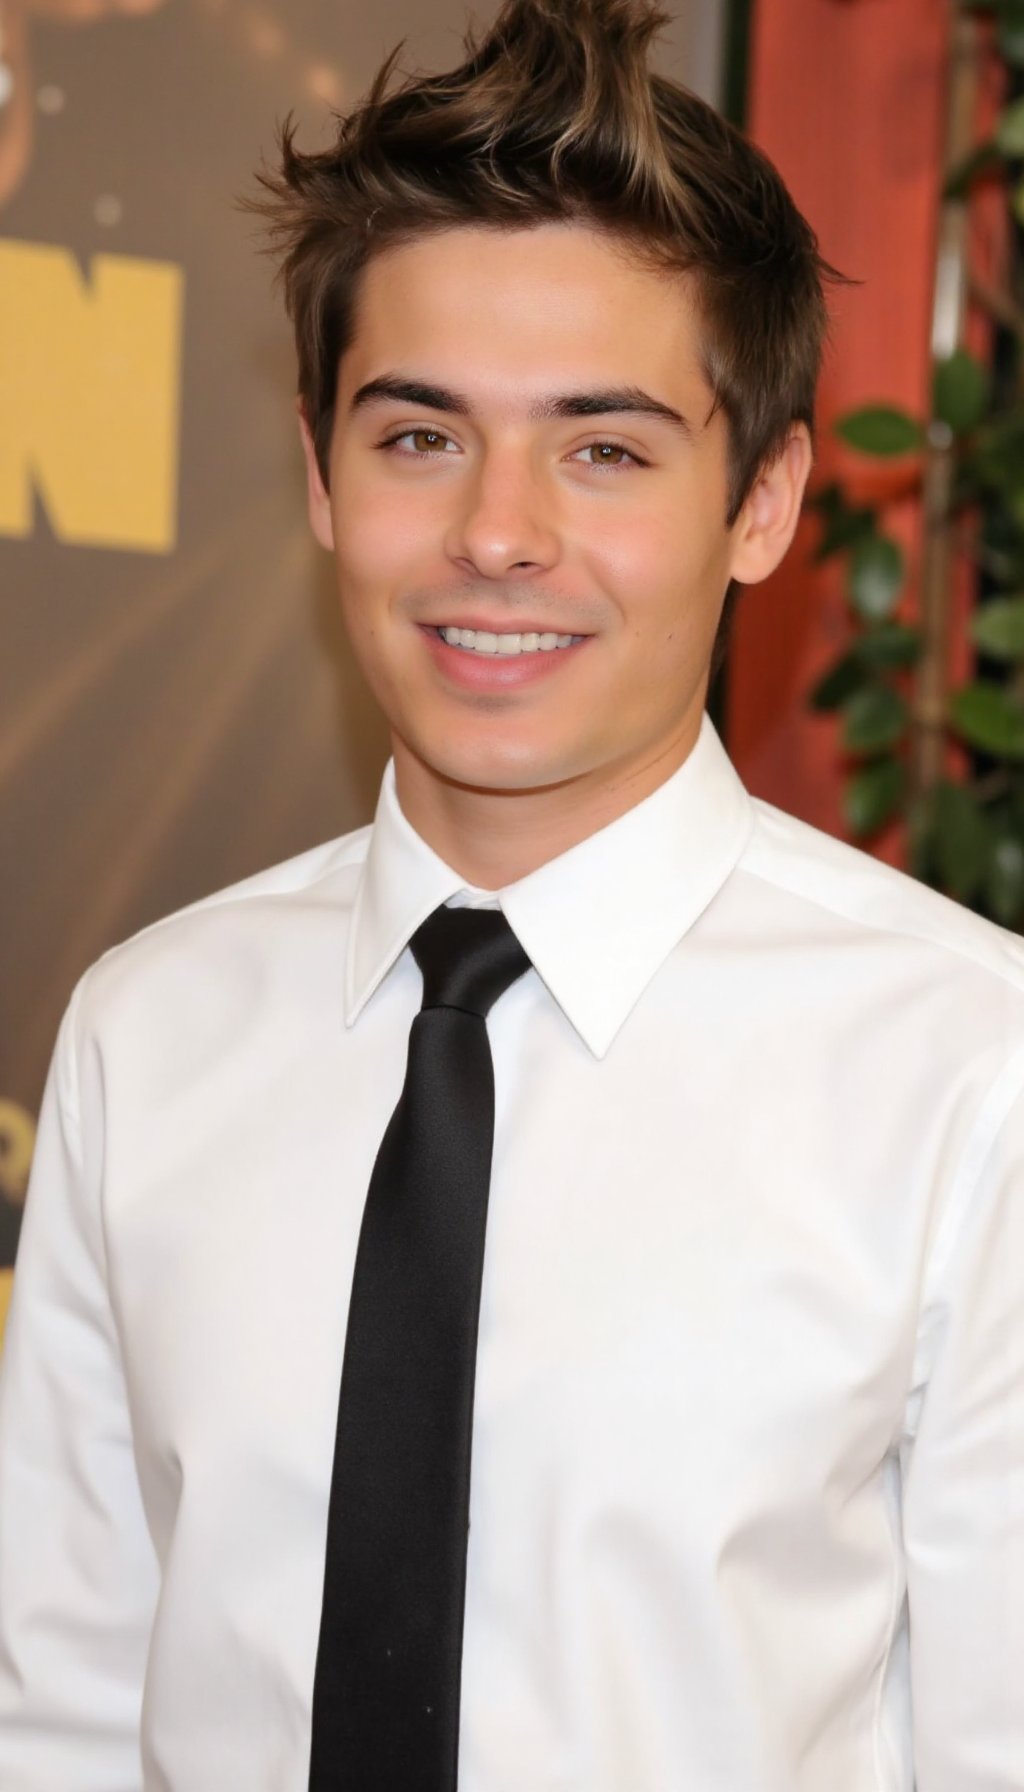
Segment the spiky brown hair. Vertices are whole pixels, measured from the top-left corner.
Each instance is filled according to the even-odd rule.
[[[768,159],[698,95],[648,69],[649,43],[671,17],[647,0],[506,0],[490,28],[479,39],[471,26],[463,40],[467,58],[451,72],[392,80],[402,43],[385,59],[365,99],[338,122],[336,142],[322,152],[300,153],[290,114],[279,131],[280,166],[257,174],[264,193],[241,202],[264,220],[297,339],[299,391],[326,486],[339,361],[351,340],[360,275],[371,256],[399,243],[462,224],[514,229],[552,221],[579,222],[627,242],[645,266],[690,275],[702,318],[703,372],[729,427],[728,523],[732,524],[760,471],[780,451],[795,420],[813,427],[814,399],[827,323],[822,283],[838,276],[819,255],[815,236]]]

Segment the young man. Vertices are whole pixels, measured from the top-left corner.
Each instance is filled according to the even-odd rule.
[[[281,173],[265,178],[297,339],[311,526],[333,559],[351,643],[391,725],[393,748],[374,824],[192,907],[109,954],[76,989],[54,1053],[10,1323],[0,1431],[0,1786],[23,1792],[627,1792],[1019,1792],[1024,1783],[1024,1221],[1024,964],[1016,939],[746,794],[703,710],[727,590],[766,577],[790,544],[804,487],[824,308],[815,243],[771,168],[701,102],[645,70],[656,14],[640,0],[512,0],[461,69],[388,91],[389,66],[327,153],[301,156],[285,132]]]

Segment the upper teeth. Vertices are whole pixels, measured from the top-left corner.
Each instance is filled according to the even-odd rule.
[[[439,632],[448,645],[466,648],[482,653],[513,655],[521,653],[544,652],[567,647],[585,638],[570,634],[540,633],[497,633],[452,627],[440,627]]]

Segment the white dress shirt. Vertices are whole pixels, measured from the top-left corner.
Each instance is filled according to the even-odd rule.
[[[422,981],[406,942],[441,901],[499,901],[533,964],[491,1012],[497,1122],[477,1368],[459,1792],[911,1792],[1022,1792],[1024,1780],[1024,955],[1019,939],[746,793],[706,717],[697,747],[667,783],[599,833],[498,893],[469,890],[403,818],[388,765],[374,823],[171,916],[105,956],[78,984],[61,1028],[45,1097],[8,1332],[0,1416],[0,1789],[18,1792],[304,1792],[338,1386],[357,1231],[376,1150],[400,1091]]]

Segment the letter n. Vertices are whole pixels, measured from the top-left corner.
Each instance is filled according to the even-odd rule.
[[[170,551],[176,539],[183,271],[177,264],[101,254],[94,256],[86,279],[72,253],[60,247],[0,239],[0,534],[24,538],[32,531],[33,492],[40,498],[56,538],[66,543],[160,552]]]

